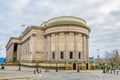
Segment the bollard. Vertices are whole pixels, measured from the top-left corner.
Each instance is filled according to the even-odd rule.
[[[117,69],[117,75],[119,75],[119,71]]]
[[[114,71],[114,76],[115,74],[115,69]]]
[[[103,73],[106,73],[105,68],[103,68]]]
[[[77,69],[77,72],[79,72],[79,69]]]
[[[108,72],[109,74],[109,70],[108,68]]]
[[[111,73],[112,75],[112,71],[111,69]]]
[[[36,74],[36,70],[34,70],[34,74]]]
[[[1,69],[5,70],[4,69],[4,67],[3,65]]]

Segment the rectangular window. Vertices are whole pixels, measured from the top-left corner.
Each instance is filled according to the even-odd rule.
[[[55,52],[52,52],[52,59],[55,59]]]
[[[78,52],[78,59],[81,59],[81,52]]]
[[[69,54],[69,58],[72,59],[73,57],[73,52],[70,52]]]
[[[64,59],[64,52],[60,52],[60,58],[63,59]]]

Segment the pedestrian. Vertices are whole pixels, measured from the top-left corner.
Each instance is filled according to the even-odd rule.
[[[108,74],[110,69],[111,68],[108,68]]]
[[[39,72],[41,73],[41,68]]]
[[[34,70],[34,74],[36,74],[36,70]]]
[[[38,69],[37,73],[39,74],[40,73]]]
[[[48,69],[46,67],[45,72],[48,72]]]
[[[36,68],[37,73],[38,72],[38,68]]]

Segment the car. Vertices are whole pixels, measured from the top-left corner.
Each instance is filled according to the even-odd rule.
[[[109,69],[111,70],[117,70],[113,67],[111,68]]]

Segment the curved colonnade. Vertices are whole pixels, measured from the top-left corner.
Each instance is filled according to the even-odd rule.
[[[45,34],[44,32],[45,40],[45,51],[46,55],[44,56],[48,59],[45,60],[57,60],[61,61],[66,60],[75,61],[77,60],[88,61],[88,55],[89,57],[88,48],[88,42],[90,29],[87,27],[86,23],[83,19],[71,17],[57,17],[59,18],[55,18],[51,19],[41,25],[45,28]]]

